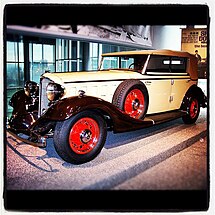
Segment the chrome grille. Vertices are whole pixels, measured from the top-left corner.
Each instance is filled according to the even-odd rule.
[[[48,84],[50,81],[49,79],[45,78],[41,78],[40,82],[40,86],[39,99],[40,97],[39,104],[39,116],[41,116],[45,111],[46,109],[47,111],[49,101],[48,100],[46,94],[46,88]]]

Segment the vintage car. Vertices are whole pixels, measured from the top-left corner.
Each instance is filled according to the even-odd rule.
[[[53,136],[54,147],[61,158],[67,162],[75,164],[81,164],[92,160],[101,152],[106,140],[107,131],[110,130],[116,133],[134,130],[144,128],[181,117],[184,123],[188,124],[195,123],[199,115],[200,107],[207,107],[207,99],[202,90],[198,87],[197,60],[195,56],[186,52],[166,50],[144,50],[140,51],[119,52],[102,54],[101,60],[98,71],[74,72],[47,72],[41,75],[40,84],[30,81],[26,82],[24,89],[14,94],[10,100],[10,104],[13,108],[12,116],[9,120],[8,131],[23,141],[32,145],[40,147],[46,147],[46,139]]]

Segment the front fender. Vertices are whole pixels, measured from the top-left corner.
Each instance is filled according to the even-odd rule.
[[[146,127],[153,124],[153,122],[151,121],[145,121],[137,119],[135,119],[131,117],[124,112],[119,109],[111,103],[108,102],[99,98],[90,96],[84,96],[86,95],[79,97],[81,96],[70,97],[63,99],[59,101],[55,104],[50,107],[38,120],[41,121],[39,120],[61,121],[66,120],[82,111],[86,110],[99,111],[100,114],[106,115],[110,117],[111,118],[112,126],[114,132],[122,132],[131,130],[135,130],[141,128]]]
[[[76,97],[71,97],[65,98],[59,101],[53,105],[46,111],[42,117],[44,119],[52,120],[56,121],[60,121],[68,119],[72,116],[73,116],[82,111],[88,109],[104,108],[105,104],[107,106],[109,105],[103,100],[95,97],[87,96],[74,96]]]

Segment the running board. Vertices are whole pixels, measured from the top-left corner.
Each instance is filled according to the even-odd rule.
[[[153,120],[153,124],[158,124],[162,123],[176,119],[180,118],[187,113],[184,111],[178,110],[176,111],[172,111],[158,114],[150,115],[146,116],[144,120],[145,121]]]

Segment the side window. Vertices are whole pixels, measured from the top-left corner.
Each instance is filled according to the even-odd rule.
[[[105,57],[103,60],[102,69],[112,69],[119,68],[119,58],[117,57]]]
[[[148,73],[168,73],[166,72],[170,73],[170,57],[166,56],[153,56],[153,54],[150,58],[146,71]]]
[[[185,58],[176,57],[172,57],[171,60],[171,72],[174,73],[186,73],[186,65],[187,59]]]
[[[121,60],[121,68],[129,68],[129,67],[133,62],[134,64],[134,58],[132,57],[122,57]]]
[[[151,74],[164,73],[186,73],[186,69],[187,59],[182,57],[161,56],[151,56],[146,70],[147,74]]]

